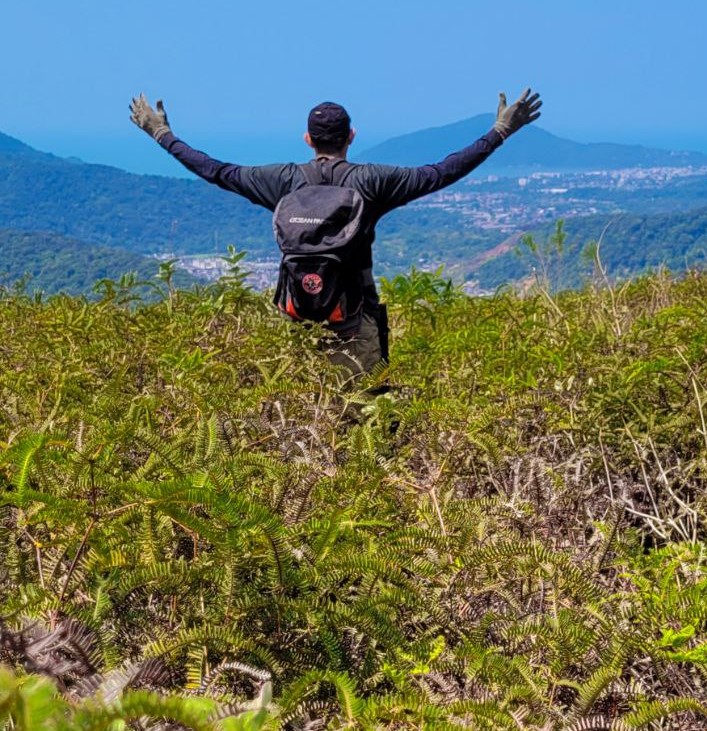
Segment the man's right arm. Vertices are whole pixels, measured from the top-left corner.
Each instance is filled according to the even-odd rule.
[[[210,157],[205,153],[193,148],[178,138],[170,131],[157,140],[160,145],[186,168],[208,182],[228,190],[234,190],[239,187],[239,172],[242,166],[235,164],[229,164]]]
[[[223,162],[189,146],[169,131],[159,140],[159,144],[186,168],[208,182],[216,185],[223,189],[237,193],[253,203],[273,210],[282,196],[288,192],[291,187],[295,166],[287,164],[262,166],[242,166],[237,164]]]

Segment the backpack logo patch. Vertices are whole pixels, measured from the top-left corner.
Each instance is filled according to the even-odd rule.
[[[304,276],[302,280],[302,287],[308,294],[313,295],[319,294],[322,290],[324,285],[322,277],[315,273],[309,273]]]

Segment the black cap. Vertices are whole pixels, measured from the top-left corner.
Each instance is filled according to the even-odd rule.
[[[331,102],[323,102],[312,109],[309,114],[308,121],[308,131],[312,139],[317,141],[326,142],[344,140],[349,136],[351,120],[347,112],[341,105]]]

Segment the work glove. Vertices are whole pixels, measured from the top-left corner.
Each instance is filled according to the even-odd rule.
[[[531,90],[529,88],[524,91],[516,102],[508,107],[505,93],[501,92],[499,96],[499,102],[496,121],[493,127],[504,139],[517,131],[523,126],[537,119],[540,115],[539,109],[543,105],[538,93],[530,94]]]
[[[133,98],[130,105],[131,119],[134,123],[157,141],[158,143],[166,133],[171,131],[163,104],[161,100],[156,101],[156,112],[150,105],[142,92],[139,97]]]

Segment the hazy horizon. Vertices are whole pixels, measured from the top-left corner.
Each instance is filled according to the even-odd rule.
[[[13,133],[12,136],[38,150],[66,158],[75,158],[87,163],[107,165],[137,174],[152,174],[173,177],[194,177],[157,145],[151,146],[135,145],[134,135],[126,134],[110,139],[91,139],[86,136],[55,138],[48,134],[33,140]],[[305,162],[310,156],[310,151],[302,139],[301,134],[284,134],[280,137],[253,136],[249,138],[202,138],[195,134],[190,141],[195,147],[203,149],[216,158],[248,165],[287,161]],[[538,123],[540,127],[560,137],[583,143],[607,142],[678,151],[695,151],[707,154],[707,139],[694,141],[692,145],[689,137],[684,137],[684,144],[678,144],[679,140],[663,139],[658,135],[643,140],[627,135],[625,139],[596,138],[560,134]],[[394,137],[418,131],[410,129],[391,136],[373,135],[359,132],[352,156]],[[462,120],[449,120],[450,125]],[[11,134],[1,128],[2,133]]]

